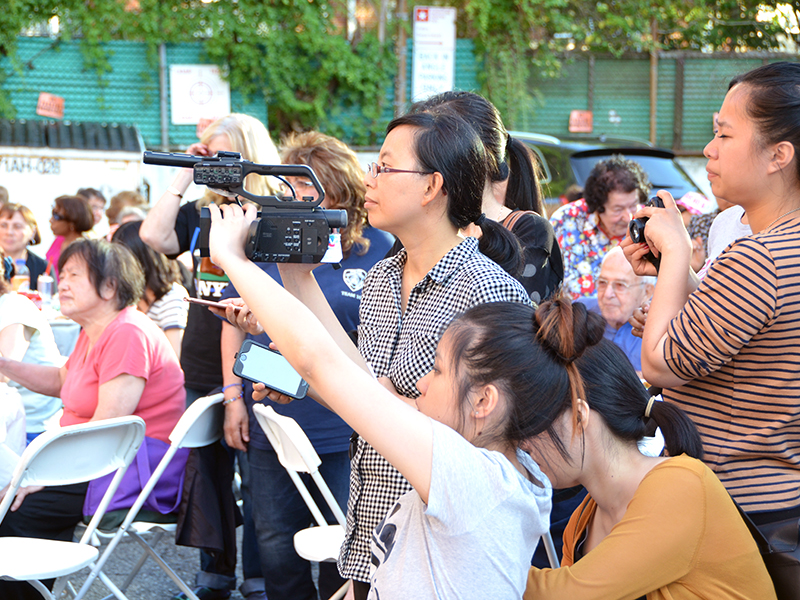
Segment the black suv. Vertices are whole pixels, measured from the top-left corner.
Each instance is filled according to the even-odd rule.
[[[639,163],[648,175],[654,190],[664,189],[670,192],[675,198],[679,198],[689,191],[702,192],[689,176],[675,160],[675,154],[669,150],[656,148],[648,143],[635,140],[603,137],[597,138],[563,139],[547,135],[512,131],[511,135],[527,144],[539,158],[546,208],[550,214],[562,203],[565,192],[570,185],[577,184],[582,188],[589,174],[596,163],[615,154],[620,154]]]

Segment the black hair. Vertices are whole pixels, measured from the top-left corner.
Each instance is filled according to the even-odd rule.
[[[138,262],[130,250],[121,244],[113,244],[104,240],[91,240],[80,238],[65,247],[61,253],[58,263],[59,273],[63,270],[64,266],[70,258],[77,257],[84,262],[87,268],[88,276],[98,295],[102,297],[103,285],[110,285],[114,290],[117,311],[138,302],[144,292],[144,275]]]
[[[123,224],[116,230],[112,238],[112,242],[122,244],[130,250],[138,261],[143,271],[145,282],[145,288],[150,290],[157,301],[170,291],[174,282],[180,280],[180,273],[176,262],[167,258],[164,254],[157,252],[143,242],[140,237],[141,220]]]
[[[761,66],[731,80],[729,90],[739,84],[747,85],[748,94],[746,108],[748,115],[756,122],[759,135],[766,144],[775,144],[782,141],[787,141],[794,145],[796,158],[800,152],[800,63],[778,62]],[[795,158],[796,175],[800,180],[800,160]]]
[[[648,423],[644,415],[650,397],[623,351],[604,337],[605,322],[599,314],[587,310],[583,304],[571,302],[562,291],[536,309],[519,303],[499,302],[482,304],[471,308],[451,323],[447,330],[450,346],[451,367],[458,382],[458,397],[462,399],[462,415],[467,414],[470,391],[490,383],[497,385],[506,396],[508,413],[503,430],[488,433],[501,440],[516,445],[546,433],[563,458],[569,457],[557,423],[565,411],[571,411],[575,431],[579,430],[578,399],[584,399],[619,439],[635,443],[646,435]],[[661,429],[670,455],[685,453],[702,459],[702,444],[696,428],[686,414],[674,405],[664,402],[654,402],[649,415]]]
[[[619,439],[635,443],[644,437],[648,428],[648,421],[644,416],[650,397],[623,351],[610,340],[603,339],[597,345],[590,348],[576,362],[585,386],[589,407],[601,416],[611,432]],[[703,458],[703,448],[700,434],[691,419],[676,405],[662,401],[653,401],[649,416],[661,430],[665,440],[666,449],[671,457],[684,453],[698,459]]]
[[[448,329],[453,370],[459,383],[459,398],[467,399],[470,390],[493,382],[503,391],[508,403],[504,429],[492,434],[504,441],[515,445],[546,432],[563,455],[567,453],[554,425],[566,408],[577,403],[577,399],[583,396],[583,387],[574,361],[590,346],[602,339],[605,325],[600,315],[586,311],[582,304],[572,305],[566,297],[558,295],[554,299],[546,301],[537,309],[520,303],[498,302],[482,304],[471,308],[453,322]]]
[[[517,276],[522,267],[522,251],[517,237],[500,224],[486,218],[482,213],[482,200],[487,174],[487,165],[485,148],[474,128],[456,113],[449,111],[414,113],[395,118],[387,126],[387,133],[400,126],[410,126],[416,128],[413,150],[420,170],[440,173],[443,179],[443,191],[447,198],[447,214],[449,219],[459,230],[472,223],[477,223],[481,227],[480,251],[498,264],[512,276]]]
[[[543,216],[545,215],[539,179],[538,163],[533,158],[532,152],[524,143],[510,136],[503,123],[499,111],[489,100],[473,92],[461,91],[446,91],[412,105],[410,113],[427,112],[435,112],[441,109],[450,109],[463,118],[475,128],[486,150],[486,156],[489,180],[493,182],[509,180],[505,200],[505,206],[517,210],[532,210]]]
[[[598,162],[592,170],[584,185],[584,198],[590,213],[603,213],[610,193],[615,191],[627,193],[638,190],[639,202],[644,204],[652,188],[647,175],[640,164],[621,155],[614,155],[609,159]]]

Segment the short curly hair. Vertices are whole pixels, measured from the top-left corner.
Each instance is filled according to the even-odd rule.
[[[651,185],[648,177],[640,164],[621,155],[614,155],[609,159],[598,162],[592,170],[584,185],[584,198],[590,213],[603,213],[610,193],[616,191],[628,193],[638,189],[639,203],[645,203],[651,190]]]

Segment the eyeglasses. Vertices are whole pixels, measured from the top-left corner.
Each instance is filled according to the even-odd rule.
[[[67,217],[58,213],[54,211],[52,211],[52,218],[57,221],[60,221],[67,220]]]
[[[639,208],[639,203],[629,206],[616,206],[608,208],[608,206],[605,210],[609,215],[617,217],[622,215],[624,213],[632,214],[636,213]]]
[[[605,290],[610,284],[613,290],[616,294],[623,294],[628,293],[631,287],[639,287],[645,284],[642,282],[632,284],[622,281],[611,281],[604,278],[600,277],[595,280],[596,288],[601,292]]]
[[[380,173],[401,173],[422,174],[424,175],[433,174],[433,172],[429,172],[412,170],[405,170],[381,166],[374,162],[367,165],[366,173],[373,178],[377,178]]]

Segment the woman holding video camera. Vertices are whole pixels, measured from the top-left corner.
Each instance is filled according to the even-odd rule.
[[[225,434],[229,446],[248,452],[253,517],[267,596],[271,600],[313,600],[317,598],[310,563],[299,557],[293,548],[293,537],[296,532],[311,525],[313,518],[253,415],[253,384],[236,377],[232,371],[234,357],[245,337],[244,331],[224,322],[222,334],[222,354],[227,398],[235,400],[226,405]],[[364,200],[363,172],[355,153],[338,139],[313,131],[289,136],[282,141],[280,149],[283,164],[306,164],[313,169],[325,191],[324,208],[346,210],[348,214],[348,225],[340,231],[344,258],[339,269],[328,263],[315,270],[315,277],[338,321],[346,331],[356,331],[359,321],[359,306],[364,278],[373,265],[383,257],[394,241],[391,235],[368,226]],[[290,404],[269,403],[278,413],[294,418],[306,433],[322,461],[320,471],[341,507],[346,507],[349,488],[350,464],[348,452],[352,430],[339,416],[317,403],[309,400]],[[318,579],[321,599],[331,597],[343,583],[334,563],[320,563]],[[316,190],[307,177],[286,177],[298,197],[317,197]],[[276,264],[258,263],[275,281],[282,281]],[[270,343],[268,336],[256,329],[248,338],[265,345]],[[328,521],[333,523],[333,517],[323,499],[316,498]],[[226,290],[222,298],[238,297],[232,284]]]
[[[200,222],[200,209],[210,204],[220,205],[233,201],[206,188],[202,198],[182,205],[182,199],[193,179],[193,169],[179,169],[173,181],[142,223],[140,231],[141,239],[148,245],[172,259],[187,251],[192,255],[194,278],[194,290],[189,290],[193,297],[218,302],[229,282],[227,275],[207,258],[200,258],[197,246]],[[189,308],[188,319],[182,342],[180,360],[186,381],[187,405],[223,385],[220,345],[221,322],[204,307],[193,304]],[[239,152],[243,159],[262,164],[280,164],[278,153],[265,126],[258,120],[247,115],[234,113],[215,121],[204,130],[199,142],[188,147],[187,154],[212,157],[221,151]],[[235,556],[220,560],[225,566],[211,566],[206,554],[202,556],[202,571],[198,576],[198,595],[207,598],[228,598],[230,588],[235,582]],[[252,175],[247,178],[245,185],[247,191],[260,196],[277,193],[277,183],[269,178]],[[248,560],[254,558],[257,552],[243,552],[245,571],[250,571]],[[257,560],[253,560],[252,569],[257,571]],[[252,578],[260,578],[259,574],[254,572]]]
[[[480,211],[487,172],[485,149],[476,131],[457,114],[444,110],[435,114],[419,113],[396,118],[389,124],[378,162],[370,164],[364,182],[367,189],[365,206],[372,226],[395,235],[404,245],[399,253],[378,263],[368,274],[363,286],[357,351],[337,320],[308,265],[280,265],[284,285],[317,315],[342,348],[355,362],[372,371],[391,392],[413,405],[420,394],[416,383],[432,369],[437,343],[446,325],[458,314],[480,303],[507,301],[531,304],[523,287],[498,265],[520,260],[519,244],[512,234],[500,224],[490,220]],[[353,580],[356,599],[365,598],[369,588],[371,561],[370,543],[374,530],[400,496],[412,488],[402,475],[361,437],[354,446],[347,517],[348,527],[339,562],[340,575]],[[491,258],[478,252],[478,239],[461,237],[458,231],[474,222],[497,253]],[[227,316],[233,322],[237,317],[229,308]],[[239,323],[249,315],[239,313]],[[281,395],[269,393],[274,400]],[[257,383],[256,390],[265,390]]]
[[[796,544],[800,514],[800,439],[797,434],[800,417],[800,346],[797,334],[797,314],[800,309],[800,264],[797,259],[800,231],[800,64],[777,63],[762,66],[732,80],[721,108],[714,138],[705,148],[708,176],[714,194],[744,208],[754,235],[737,240],[718,256],[697,288],[689,268],[692,246],[672,196],[659,191],[666,209],[644,208],[636,215],[650,217],[645,229],[647,245],[662,257],[657,283],[644,330],[642,353],[643,374],[649,382],[664,387],[664,397],[684,409],[696,423],[704,440],[706,460],[733,496],[758,525],[787,521],[789,533]],[[626,239],[623,246],[637,273],[654,275],[654,268],[642,259],[649,248]]]

